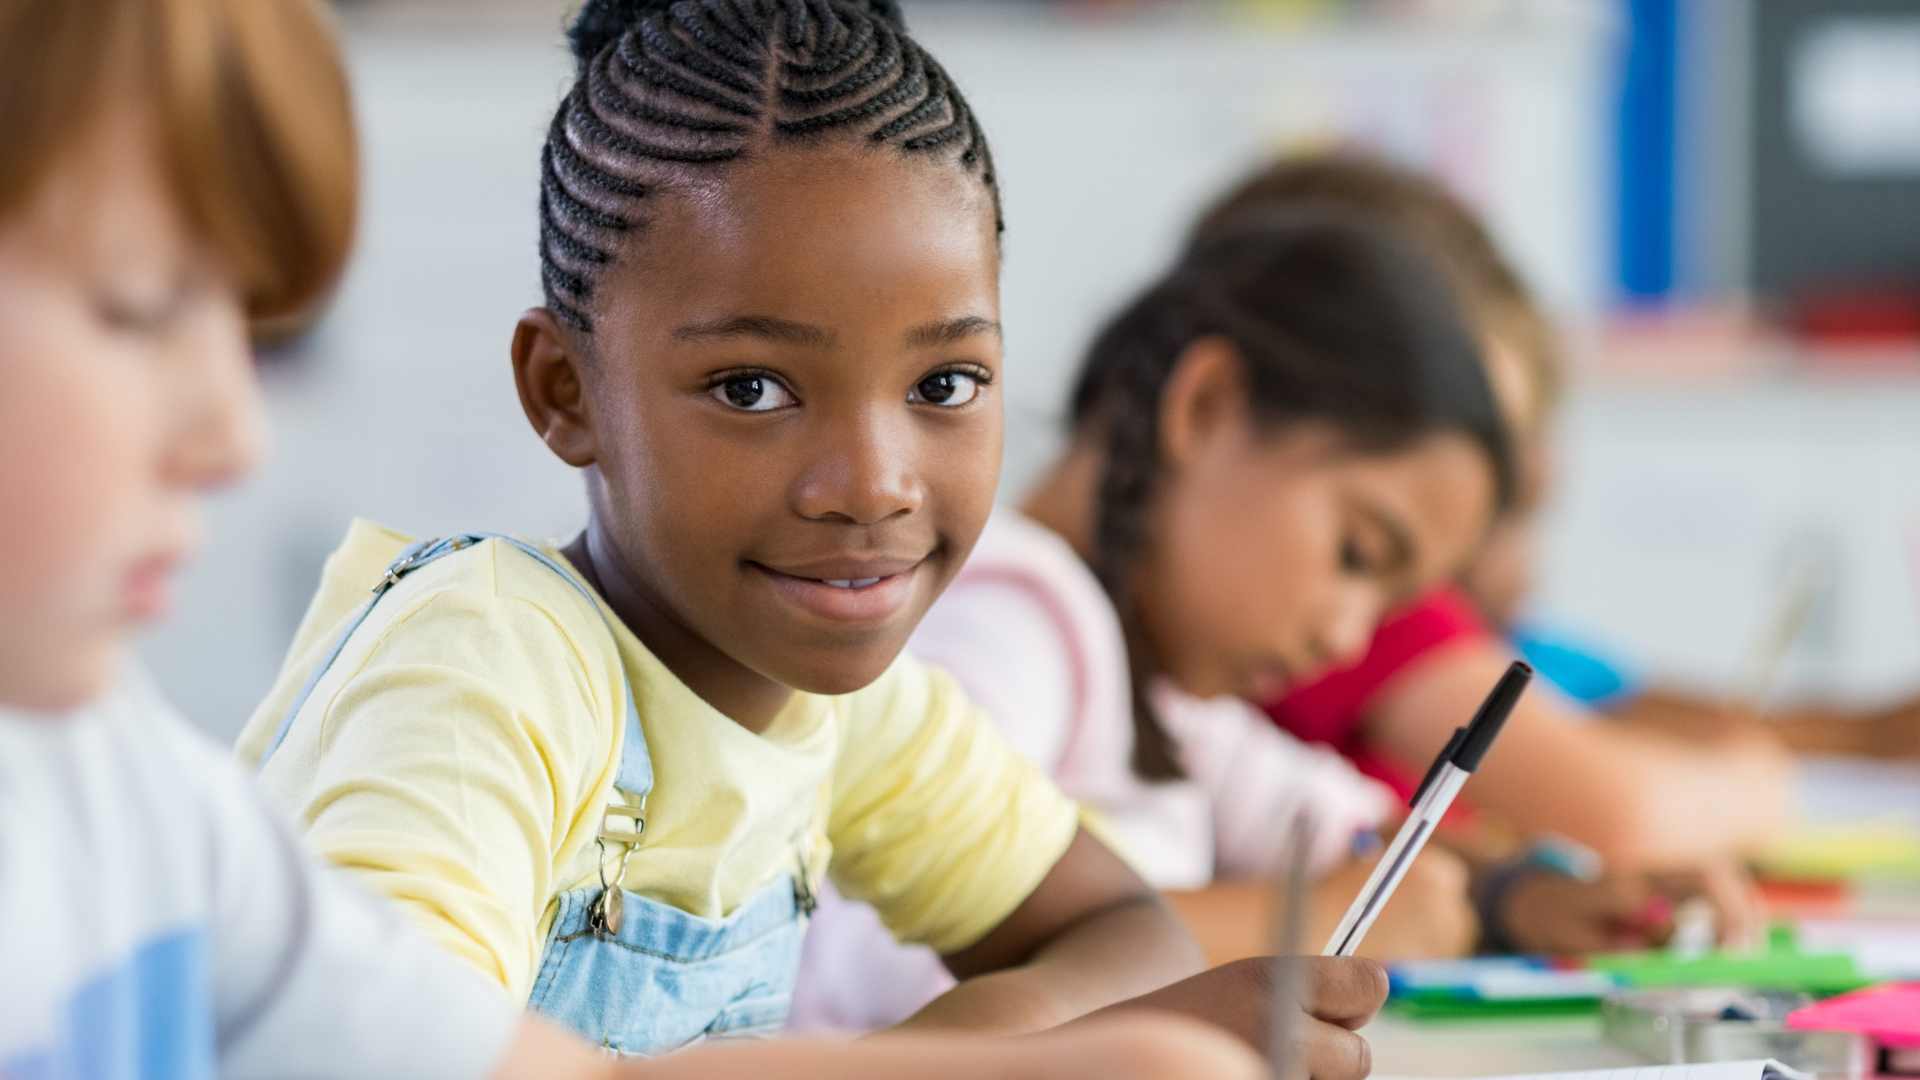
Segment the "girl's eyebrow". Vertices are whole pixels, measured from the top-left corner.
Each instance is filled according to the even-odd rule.
[[[976,315],[971,315],[922,325],[909,332],[906,337],[906,344],[914,349],[954,344],[970,337],[983,334],[990,334],[998,338],[1001,334],[1001,327],[997,321]]]
[[[833,335],[824,328],[769,316],[743,315],[705,322],[684,325],[673,331],[673,339],[681,341],[703,341],[745,337],[758,337],[784,344],[816,348],[832,345]]]
[[[742,315],[704,322],[692,323],[677,328],[671,336],[678,341],[707,341],[746,337],[756,337],[784,344],[813,348],[824,348],[833,345],[835,338],[831,332],[821,327],[770,316]],[[1001,326],[997,321],[979,315],[969,315],[924,324],[909,331],[904,338],[909,348],[924,348],[953,344],[974,336],[986,334],[1001,336]]]

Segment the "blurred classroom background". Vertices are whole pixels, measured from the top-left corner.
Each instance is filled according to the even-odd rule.
[[[1003,495],[1017,492],[1055,440],[1065,384],[1094,325],[1173,253],[1200,202],[1270,153],[1334,142],[1356,143],[1438,172],[1480,208],[1566,328],[1575,367],[1537,614],[1605,643],[1653,673],[1704,688],[1734,690],[1792,581],[1814,581],[1808,627],[1788,652],[1774,693],[1870,699],[1920,684],[1920,103],[1920,7],[1907,0],[1306,0],[1068,3],[906,0],[907,18],[967,89],[990,134],[1005,189],[1009,456]],[[559,535],[582,520],[581,484],[532,438],[511,387],[506,347],[515,316],[539,298],[534,242],[537,147],[570,68],[561,40],[565,0],[357,0],[341,3],[366,139],[367,207],[357,259],[336,305],[316,330],[267,368],[277,445],[267,469],[214,506],[213,543],[187,577],[181,612],[144,646],[167,691],[202,728],[229,739],[265,690],[327,553],[356,513],[417,533],[482,528]]]

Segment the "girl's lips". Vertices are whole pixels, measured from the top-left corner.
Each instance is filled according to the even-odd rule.
[[[171,605],[175,574],[183,559],[183,553],[174,551],[153,554],[142,558],[129,569],[122,581],[121,600],[122,608],[128,617],[136,621],[149,621],[162,615]]]
[[[844,623],[878,623],[887,621],[897,614],[911,598],[913,582],[922,564],[917,563],[900,568],[896,567],[846,565],[831,568],[831,577],[800,576],[751,562],[751,567],[773,586],[775,591],[790,603],[817,617]],[[881,574],[875,570],[891,570]]]

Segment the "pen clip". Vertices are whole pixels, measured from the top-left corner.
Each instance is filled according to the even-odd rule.
[[[1446,745],[1436,758],[1409,801],[1409,806],[1416,806],[1439,775],[1443,765],[1450,763],[1454,755],[1466,737],[1467,729],[1459,726],[1454,732]]]

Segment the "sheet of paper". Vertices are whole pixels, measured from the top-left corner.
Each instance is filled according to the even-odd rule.
[[[1737,1062],[1638,1067],[1617,1069],[1535,1074],[1517,1074],[1509,1076],[1486,1078],[1486,1080],[1618,1080],[1771,1080],[1776,1077],[1786,1080],[1808,1080],[1803,1074],[1767,1060],[1750,1060]]]
[[[1802,950],[1811,953],[1840,953],[1852,956],[1862,975],[1877,980],[1920,979],[1920,922],[1908,920],[1834,919],[1804,919],[1799,922],[1797,944]]]

